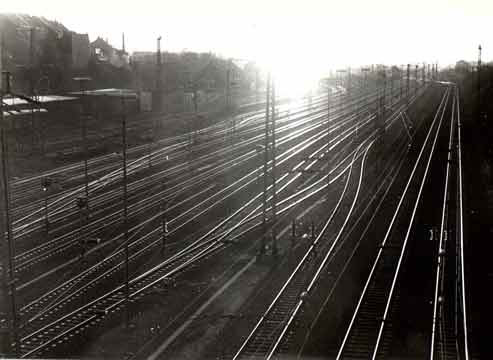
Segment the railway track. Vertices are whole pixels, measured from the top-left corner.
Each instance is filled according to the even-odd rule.
[[[157,196],[153,194],[151,198],[146,199],[139,201],[149,207],[158,205],[162,198],[166,194],[162,193],[158,193]],[[63,238],[54,240],[43,245],[46,249],[56,241],[65,240],[62,246],[66,247],[71,245],[65,237],[71,235],[76,237],[78,234],[78,229],[76,229],[71,232],[65,233]],[[252,183],[254,176],[258,171],[258,169],[256,169],[248,173],[246,177],[250,177],[249,183]],[[36,248],[31,250],[25,255],[39,253],[40,248]],[[168,187],[167,192],[171,194],[176,193],[175,187]],[[24,262],[19,264],[21,266],[24,264],[28,264],[32,263],[32,259],[25,259]],[[108,222],[108,217],[101,217],[97,222]],[[109,215],[114,218],[115,218],[114,222],[118,223],[119,219],[118,213],[117,216],[113,215]],[[183,190],[188,190],[186,187],[186,182],[180,185]],[[254,152],[250,151],[248,155],[250,158],[254,158]],[[280,155],[280,159],[282,159],[284,155],[293,156],[287,152]],[[218,192],[213,195],[215,196],[222,193],[224,189]],[[89,232],[89,228],[85,227],[84,230],[86,233]],[[74,244],[78,239],[74,239],[71,244]],[[335,125],[334,129],[336,129],[340,126],[336,124]],[[221,167],[227,167],[228,163],[227,163]],[[281,137],[281,145],[284,141]],[[37,256],[44,256],[44,253],[43,253]],[[303,143],[298,144],[302,145]],[[207,170],[205,173],[207,174]]]
[[[44,243],[40,247],[34,248],[26,252],[19,254],[18,257],[23,260],[18,266],[22,269],[23,264],[28,264],[35,261],[31,260],[29,255],[36,254],[38,258],[41,257],[45,259],[47,258],[46,253],[51,250],[49,249],[53,244],[62,240],[64,241],[62,246],[66,248],[78,241],[74,239],[70,242],[67,241],[67,236],[77,237],[80,229],[74,228],[74,230],[68,231],[65,226],[63,229],[65,231],[62,237],[59,237]],[[116,212],[105,217],[99,217],[96,224],[100,223],[109,224],[108,216],[114,219],[113,223],[119,223],[119,217]],[[144,203],[148,205],[156,204],[157,199],[153,201],[151,198],[147,200],[140,200],[140,203]],[[84,226],[83,230],[90,235],[93,235],[88,227],[89,226]],[[77,226],[79,223],[79,219],[74,219],[71,225]],[[247,155],[250,159],[254,156],[254,152],[250,151]],[[163,193],[158,193],[157,196],[152,194],[152,197],[157,198],[163,195]],[[169,187],[169,192],[173,191],[176,187]],[[42,248],[48,248],[48,251],[43,251]],[[228,166],[227,162],[223,167],[224,168]],[[239,163],[239,161],[235,161],[235,163]],[[207,172],[201,176],[208,174]],[[56,248],[56,250],[60,250],[60,248]],[[118,204],[114,205],[118,207]],[[141,212],[145,209],[144,207]]]
[[[24,346],[25,356],[29,356],[49,347],[76,334],[87,326],[97,324],[96,318],[102,318],[104,315],[117,310],[122,306],[121,291],[121,285],[103,296],[95,300],[99,301],[99,306],[95,303],[91,302],[81,307],[53,322],[23,337],[21,344]],[[204,242],[194,248],[196,253],[189,252],[189,258],[182,256],[183,263],[177,263],[176,268],[160,271],[168,265],[164,263],[159,264],[157,269],[149,270],[139,275],[132,280],[132,296],[137,297],[148,289],[147,285],[155,283],[174,275],[191,264],[215,253],[224,248],[223,236],[221,240],[212,240],[210,243]],[[229,235],[241,225],[245,224],[247,219],[256,217],[255,212],[250,211],[249,215],[243,218],[244,220],[236,223],[235,227],[225,231],[223,234]],[[74,316],[84,320],[74,325],[69,318]],[[349,127],[346,131],[346,137],[355,131],[354,128]],[[145,278],[148,283],[138,283]],[[53,330],[63,328],[63,331]],[[318,141],[324,138],[322,135]],[[95,311],[96,315],[90,313]],[[205,249],[200,247],[205,245]],[[39,320],[44,320],[40,316]]]
[[[452,96],[453,89],[448,87],[443,96],[407,183],[379,249],[369,275],[359,299],[341,345],[337,353],[337,359],[349,358],[354,359],[382,358],[386,356],[406,356],[396,350],[396,343],[397,339],[392,337],[392,333],[398,330],[399,323],[397,319],[409,313],[411,304],[402,297],[413,293],[411,286],[402,273],[406,270],[410,274],[410,260],[416,258],[408,254],[410,237],[423,237],[415,230],[416,215],[418,207],[427,198],[422,196],[425,184],[430,182],[428,175],[432,172],[434,181],[447,181],[436,168],[441,167],[446,168],[448,161],[444,158],[433,162],[433,172],[431,164],[434,157],[438,156],[436,150],[439,137],[442,127],[443,120]],[[415,287],[426,288],[426,282],[424,277],[418,273],[421,283],[416,283]],[[453,117],[450,126],[449,151],[452,143]],[[426,260],[421,260],[420,268],[428,269]],[[427,244],[421,241],[415,247],[427,248]],[[438,249],[437,256],[442,257],[443,253]],[[420,161],[423,155],[427,156],[427,160]],[[443,240],[444,232],[437,233]],[[406,228],[405,233],[396,229]],[[442,213],[442,226],[445,219]],[[424,318],[429,321],[431,316]],[[403,206],[405,199],[407,206]],[[420,253],[413,249],[413,253]],[[421,216],[420,223],[424,221]],[[401,288],[406,289],[405,293]]]
[[[255,358],[262,357],[270,358],[275,351],[287,328],[300,307],[299,301],[303,301],[301,297],[305,296],[304,291],[308,277],[306,273],[313,270],[310,257],[325,234],[327,229],[340,206],[348,187],[351,177],[353,165],[352,165],[343,190],[339,198],[338,202],[322,229],[291,274],[265,312],[261,317],[243,343],[233,359],[247,358],[251,357]],[[318,277],[319,271],[318,269],[315,274],[310,277],[314,280]],[[359,185],[361,184],[362,172],[361,170]],[[360,168],[363,169],[364,157]],[[358,153],[356,152],[353,161]],[[310,285],[314,282],[310,281]],[[327,250],[322,248],[322,251]],[[338,240],[336,239],[333,244]]]
[[[305,299],[309,294],[318,278],[319,275],[331,257],[332,253],[346,226],[349,216],[346,219],[338,228],[337,236],[321,262],[314,275],[306,288],[302,286],[304,280],[306,283],[306,277],[302,276],[307,255],[314,249],[310,248],[283,286],[265,312],[260,318],[241,345],[234,358],[270,358],[281,352],[285,351],[287,346],[285,337],[291,337],[291,331],[288,331],[289,327],[295,322],[295,318],[301,310]],[[316,239],[314,244],[319,241],[332,217],[331,216]],[[350,215],[355,204],[355,199],[349,210]]]
[[[458,88],[454,87],[454,95],[453,99],[447,158],[446,173],[444,181],[444,186],[439,238],[436,259],[436,272],[433,301],[433,310],[429,359],[451,359],[462,358],[467,359],[471,358],[469,351],[468,336],[467,307],[464,274],[464,246],[462,196],[462,165],[460,127],[460,101]]]
[[[363,157],[358,185],[352,203],[348,208],[347,214],[342,222],[333,230],[337,234],[331,242],[327,240],[322,246],[316,247],[317,244],[327,231],[327,227],[331,222],[335,213],[339,207],[339,202],[311,246],[302,258],[282,287],[276,294],[273,300],[253,328],[234,355],[232,359],[249,358],[263,358],[268,359],[280,356],[289,350],[291,338],[293,337],[293,330],[289,330],[297,323],[297,319],[303,311],[303,306],[313,290],[322,272],[327,266],[341,246],[339,242],[353,212],[360,191],[363,173],[364,161]],[[308,263],[309,255],[316,250],[318,252],[322,253],[316,266],[312,264],[313,260]],[[372,141],[365,150],[365,158],[367,152],[373,143]]]
[[[37,352],[61,338],[67,341],[66,335],[76,333],[79,328],[87,324],[95,325],[95,318],[91,317],[75,326],[72,321],[64,321],[77,313],[76,317],[85,319],[88,316],[86,311],[94,311],[97,302],[99,309],[103,306],[105,310],[102,315],[107,314],[122,304],[121,291],[123,286],[118,287],[102,297],[97,299],[52,323],[48,326],[45,326],[22,339],[22,343],[25,344],[24,348],[27,352],[24,356],[28,356]],[[171,260],[161,264],[156,268],[150,270],[132,280],[131,285],[133,291],[131,297],[136,297],[150,287],[168,278],[177,274],[177,272],[183,269],[204,257],[222,249],[229,244],[221,241],[222,239],[210,239],[200,243],[196,243],[185,252],[181,251],[182,255],[177,256],[173,256]],[[175,259],[183,259],[171,272],[165,265]],[[44,340],[46,336],[50,336],[50,340],[33,348],[35,339]],[[66,330],[53,337],[53,327]],[[48,334],[41,337],[40,334]],[[93,306],[89,310],[88,306]],[[220,237],[224,238],[224,234]],[[65,328],[69,325],[69,329]]]

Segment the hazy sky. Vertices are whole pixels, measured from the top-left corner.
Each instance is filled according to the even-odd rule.
[[[92,40],[99,35],[110,40],[114,46],[121,46],[121,33],[125,31],[127,50],[155,50],[156,36],[163,35],[162,47],[166,50],[179,51],[184,49],[215,52],[230,57],[254,59],[271,66],[305,64],[312,70],[328,66],[352,66],[368,63],[384,63],[431,62],[438,61],[442,64],[452,63],[461,58],[476,59],[478,43],[482,43],[484,59],[489,59],[493,45],[493,0],[292,0],[175,0],[141,0],[137,1],[107,0],[68,1],[64,0],[23,0],[19,1],[2,1],[0,12],[21,12],[58,20],[72,30],[89,34]]]

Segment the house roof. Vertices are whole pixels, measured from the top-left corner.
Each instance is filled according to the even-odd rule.
[[[82,93],[81,91],[69,93],[75,95],[80,95],[101,96],[124,97],[129,98],[131,97],[136,98],[137,94],[134,90],[128,89],[106,88],[108,89],[87,90],[83,92]]]

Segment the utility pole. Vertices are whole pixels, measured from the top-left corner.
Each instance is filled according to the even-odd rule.
[[[125,320],[126,328],[129,328],[130,322],[130,310],[129,308],[130,304],[129,273],[129,252],[128,243],[129,239],[128,232],[128,221],[127,192],[127,150],[126,127],[126,116],[125,99],[123,93],[121,95],[122,125],[122,136],[123,178],[123,220],[125,252]]]
[[[8,346],[7,352],[11,352],[10,343],[15,342],[14,355],[20,356],[20,341],[18,323],[16,296],[15,261],[14,263],[15,251],[11,220],[11,197],[9,175],[8,147],[6,131],[3,115],[3,88],[0,88],[0,132],[1,150],[3,201],[3,206],[2,227],[1,234],[2,244],[1,248],[7,244],[7,251],[1,251],[6,255],[3,260],[3,271],[4,288],[2,292],[6,297],[10,292],[10,310],[9,333],[13,338],[9,337],[7,340]],[[6,74],[6,93],[10,93],[10,72],[1,72],[0,77]],[[0,47],[3,48],[3,35]],[[4,52],[0,51],[0,58]]]

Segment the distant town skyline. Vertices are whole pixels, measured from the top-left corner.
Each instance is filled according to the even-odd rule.
[[[126,2],[111,0],[99,1],[89,0],[68,4],[60,0],[48,0],[41,2],[32,0],[2,4],[1,12],[20,13],[41,16],[61,22],[70,29],[80,33],[88,33],[92,42],[99,36],[108,40],[114,47],[121,48],[121,34],[125,33],[126,51],[155,51],[157,36],[162,35],[162,51],[181,51],[185,49],[192,51],[214,52],[222,56],[258,61],[262,66],[291,68],[303,64],[309,72],[318,73],[324,69],[345,66],[356,66],[373,63],[402,64],[409,62],[438,62],[442,65],[452,64],[461,59],[476,60],[478,44],[483,46],[483,58],[487,61],[490,57],[493,41],[490,36],[493,31],[493,2],[484,0],[420,0],[410,1],[384,0],[364,1],[350,0],[340,1],[316,0],[294,1],[264,1],[258,0],[240,1],[222,0],[196,1],[168,1],[142,0],[138,2]]]

